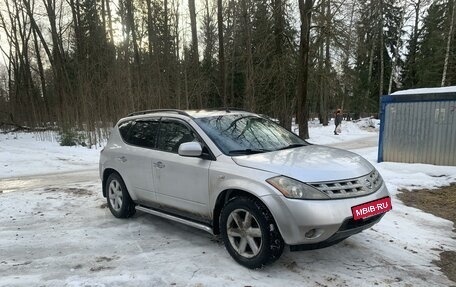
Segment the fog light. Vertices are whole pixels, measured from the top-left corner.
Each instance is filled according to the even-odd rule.
[[[308,238],[313,238],[316,234],[316,229],[313,229],[309,230],[309,231],[305,233],[305,237]]]

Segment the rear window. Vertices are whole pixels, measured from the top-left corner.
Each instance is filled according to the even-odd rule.
[[[152,120],[148,121],[138,121],[134,123],[130,129],[127,137],[126,138],[126,142],[130,144],[142,147],[153,148],[155,147],[158,132],[159,122],[158,120]]]

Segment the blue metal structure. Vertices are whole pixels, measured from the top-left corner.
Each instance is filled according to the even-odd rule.
[[[456,165],[456,87],[417,89],[401,91],[381,97],[381,120],[379,138],[378,162],[387,161],[413,163],[424,163],[440,165]]]

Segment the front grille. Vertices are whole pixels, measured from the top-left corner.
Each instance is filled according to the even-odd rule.
[[[325,193],[331,198],[345,198],[362,196],[370,194],[378,190],[382,184],[383,180],[377,170],[375,170],[370,173],[364,176],[357,178],[345,180],[325,182],[318,182],[310,183],[310,185]]]

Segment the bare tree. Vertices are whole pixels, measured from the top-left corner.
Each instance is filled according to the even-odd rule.
[[[225,74],[225,63],[224,40],[224,35],[223,28],[224,30],[223,17],[223,9],[222,0],[217,0],[217,13],[218,35],[218,39],[219,49],[218,56],[219,64],[219,68],[220,94],[223,101],[223,105],[227,107],[227,102]]]
[[[384,25],[383,4],[384,6],[383,0],[379,0],[379,6],[378,17],[380,18],[378,30],[379,36],[380,66],[379,90],[379,97],[383,95],[384,81],[384,52],[385,48],[384,41],[384,35],[383,31]]]
[[[33,28],[32,32],[33,32],[34,45],[37,63],[38,67],[39,77],[40,79],[42,96],[44,101],[45,111],[45,119],[49,121],[50,119],[50,112],[49,101],[46,86],[46,82],[45,75],[41,53],[39,45],[39,41],[35,30]]]
[[[300,38],[300,45],[299,60],[298,62],[299,68],[297,88],[298,93],[297,100],[297,122],[299,126],[299,136],[304,139],[309,139],[308,122],[308,113],[309,115],[307,99],[309,54],[310,40],[310,32],[312,9],[314,4],[314,0],[298,0],[299,6],[301,23]]]
[[[331,8],[331,0],[325,0],[323,8],[325,15],[324,41],[325,51],[324,63],[325,69],[324,86],[322,96],[322,100],[320,105],[321,109],[320,110],[320,114],[322,121],[323,126],[328,126],[328,103],[330,90],[331,86],[329,81],[331,72],[330,46],[330,38],[332,21]]]
[[[355,5],[356,2],[353,0],[350,10],[350,14],[347,35],[343,50],[344,56],[342,64],[343,70],[343,81],[342,85],[343,87],[342,91],[343,93],[341,105],[341,109],[343,110],[346,108],[347,96],[352,89],[353,89],[350,74],[350,70],[349,63],[352,52],[352,39],[354,19]]]
[[[193,66],[193,77],[194,87],[192,91],[197,94],[198,107],[203,108],[202,93],[195,88],[198,84],[199,78],[199,60],[198,45],[197,28],[197,24],[195,8],[195,0],[188,0],[189,6],[191,28],[192,40],[191,51],[192,51],[191,55],[191,59]]]
[[[111,43],[115,42],[114,41],[114,38],[112,22],[112,18],[111,7],[110,0],[104,0],[106,5],[106,11],[108,19],[107,19],[109,31],[109,34]]]
[[[252,41],[250,16],[251,14],[249,10],[250,2],[249,0],[241,0],[242,20],[242,26],[244,29],[244,47],[245,61],[246,69],[244,73],[245,79],[245,90],[244,105],[247,109],[251,110],[255,110],[255,96],[254,71],[253,63],[252,46]]]
[[[449,59],[451,47],[451,40],[453,37],[453,29],[455,18],[456,5],[455,5],[454,1],[449,1],[448,9],[451,9],[451,19],[450,23],[451,23],[449,28],[448,37],[446,48],[446,50],[444,64],[442,76],[441,87],[445,86]]]
[[[176,84],[176,104],[179,109],[181,108],[181,74],[180,55],[180,51],[179,53],[180,45],[180,39],[179,32],[180,26],[179,18],[180,20],[179,13],[179,1],[176,1],[175,4],[175,32],[174,30],[175,36],[175,54],[177,65],[175,72],[176,73],[175,78],[177,79]]]

